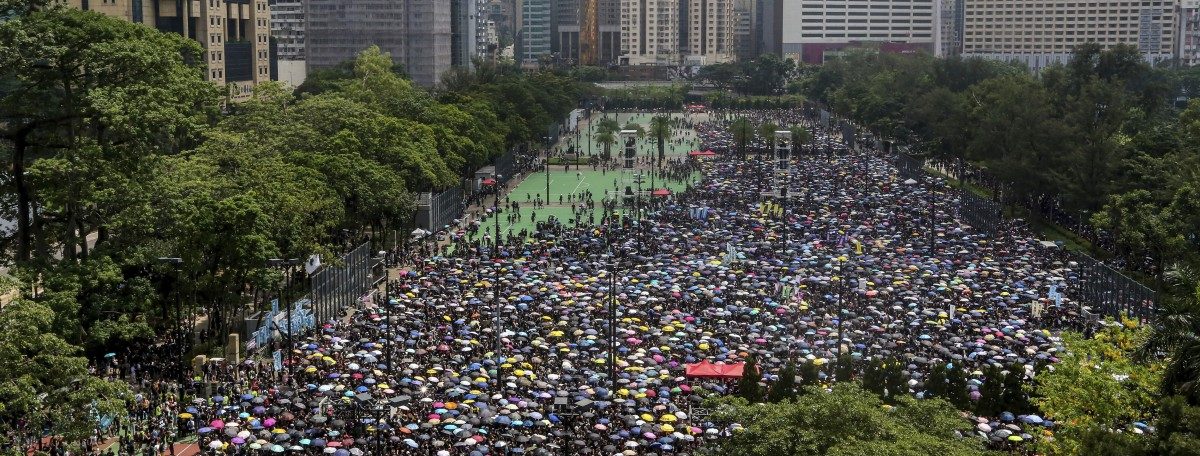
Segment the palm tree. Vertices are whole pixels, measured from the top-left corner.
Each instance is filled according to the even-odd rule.
[[[778,126],[772,122],[768,121],[759,126],[759,134],[765,141],[767,145],[767,157],[774,153],[775,139],[775,133],[778,129]]]
[[[1160,305],[1157,324],[1141,350],[1142,355],[1149,357],[1167,353],[1167,367],[1163,374],[1163,395],[1183,395],[1191,405],[1200,405],[1200,271],[1188,267],[1176,266],[1167,271],[1164,275],[1169,285]]]
[[[607,161],[611,159],[611,147],[616,141],[616,135],[610,131],[599,131],[594,139],[602,145],[603,154],[602,159]]]
[[[615,134],[620,131],[620,126],[618,122],[613,118],[609,118],[605,117],[598,122],[596,126],[597,131],[601,133],[606,132]]]
[[[671,134],[670,117],[660,115],[652,118],[650,124],[650,134],[657,140],[658,156],[658,160],[661,164],[665,159],[665,141]]]
[[[748,119],[743,117],[735,120],[730,126],[730,130],[734,141],[738,148],[740,158],[744,160],[746,157],[746,147],[755,134],[753,126]]]
[[[640,124],[631,122],[626,124],[623,128],[623,130],[633,130],[637,132],[636,136],[640,139],[644,138],[646,134],[646,131]]]
[[[795,126],[790,129],[792,145],[794,150],[798,149],[803,145],[807,144],[811,141],[812,137],[811,133],[808,130],[801,126]]]
[[[620,129],[619,123],[613,118],[604,117],[596,125],[596,131],[595,140],[603,145],[603,159],[608,161],[611,157],[611,145],[616,142],[616,136]]]

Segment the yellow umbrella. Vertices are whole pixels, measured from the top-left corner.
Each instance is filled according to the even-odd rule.
[[[674,429],[675,430],[673,426],[669,424],[664,424],[660,427],[662,431],[662,432],[667,433],[674,432]]]
[[[643,420],[647,422],[653,422],[654,420],[654,416],[647,413],[644,413],[639,417]]]
[[[184,412],[186,413],[181,413],[179,416],[179,418],[184,419],[189,419],[193,417],[194,416],[190,413],[188,413]]]
[[[667,422],[675,422],[677,421],[677,417],[673,415],[669,414],[665,415],[663,415],[660,419],[660,421]]]

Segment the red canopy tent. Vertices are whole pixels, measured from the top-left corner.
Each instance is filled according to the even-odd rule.
[[[671,193],[669,189],[661,188],[652,191],[652,196],[657,196],[662,197],[669,196]]]
[[[696,157],[711,157],[716,156],[716,153],[711,150],[701,151],[695,150],[690,152],[689,151],[689,156]]]
[[[743,374],[745,363],[715,364],[706,360],[698,363],[690,364],[686,365],[685,376],[691,378],[728,378],[726,379],[740,378]]]

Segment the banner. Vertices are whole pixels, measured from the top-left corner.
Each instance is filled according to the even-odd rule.
[[[282,353],[279,349],[273,352],[273,367],[276,372],[281,371],[283,366],[282,361]]]

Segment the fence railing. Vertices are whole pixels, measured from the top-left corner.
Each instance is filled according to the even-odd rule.
[[[1067,293],[1093,307],[1093,312],[1112,317],[1124,316],[1145,319],[1152,317],[1155,310],[1155,291],[1085,253],[1074,251],[1064,251],[1063,259],[1069,262],[1071,272],[1070,283]],[[966,191],[949,189],[959,201],[958,214],[963,221],[982,232],[992,234],[1002,231],[1007,225],[1002,206],[999,202],[984,198]],[[924,168],[924,161],[900,152],[893,161],[903,179],[917,179],[933,175]]]
[[[415,215],[416,227],[435,232],[462,215],[464,207],[464,193],[461,187],[457,186],[438,193],[422,193],[418,195],[418,208]]]
[[[340,264],[335,265],[331,264],[323,266],[312,274],[310,278],[313,312],[318,322],[323,322],[341,315],[346,308],[356,303],[358,299],[368,293],[373,284],[372,272],[373,264],[373,254],[370,242],[365,242],[341,257]]]

